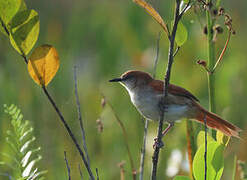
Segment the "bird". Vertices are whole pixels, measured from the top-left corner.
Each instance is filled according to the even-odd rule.
[[[140,113],[143,116],[148,120],[159,121],[161,113],[161,111],[164,111],[164,122],[168,123],[168,126],[162,133],[163,136],[173,127],[175,122],[184,118],[194,120],[200,123],[204,123],[206,118],[206,125],[213,129],[218,130],[225,134],[225,135],[240,138],[239,133],[241,129],[229,122],[223,119],[218,115],[208,111],[199,104],[199,100],[191,93],[187,90],[183,88],[176,85],[170,84],[168,86],[168,92],[167,97],[164,98],[164,82],[160,80],[153,79],[150,74],[142,71],[131,70],[122,74],[119,78],[115,78],[108,81],[111,82],[118,82],[125,87],[130,97],[131,101],[136,108]]]

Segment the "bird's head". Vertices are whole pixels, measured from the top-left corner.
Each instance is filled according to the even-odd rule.
[[[139,88],[145,88],[145,86],[149,84],[153,79],[150,74],[149,74],[145,72],[132,70],[124,73],[119,77],[121,78],[115,78],[111,80],[108,81],[111,82],[118,82],[122,84],[128,91],[132,91]]]

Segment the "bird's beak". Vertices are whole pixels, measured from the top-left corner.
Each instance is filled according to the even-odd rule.
[[[120,78],[115,78],[111,80],[108,81],[111,82],[120,82],[124,79]]]

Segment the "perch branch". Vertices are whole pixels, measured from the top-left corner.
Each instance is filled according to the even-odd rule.
[[[140,169],[140,173],[139,180],[143,180],[144,168],[145,159],[146,147],[146,143],[148,128],[149,121],[146,118],[145,120],[144,132],[143,141],[143,146],[141,152]],[[159,57],[159,47],[161,36],[161,32],[159,32],[158,37],[156,43],[156,54],[153,73],[153,77],[155,80],[157,66]]]
[[[179,21],[181,18],[180,13],[179,15],[180,0],[176,0],[176,7],[174,21],[173,26],[172,33],[169,38],[170,43],[169,46],[168,63],[165,77],[164,90],[164,99],[162,104],[164,103],[166,98],[168,94],[168,87],[170,78],[171,70],[173,62],[173,56],[175,39],[177,28]],[[157,176],[157,168],[159,155],[160,149],[161,148],[160,144],[162,144],[162,134],[163,124],[165,112],[164,105],[160,110],[160,115],[158,131],[157,144],[159,144],[155,146],[155,148],[152,159],[152,176],[151,174],[152,180],[156,180]]]
[[[64,151],[64,159],[65,161],[68,174],[68,180],[71,180],[70,170],[70,166],[69,166],[66,154],[66,151]]]
[[[75,91],[76,101],[78,114],[78,118],[81,130],[83,142],[83,148],[87,158],[88,165],[90,166],[90,161],[88,152],[86,143],[86,139],[84,127],[82,119],[81,111],[81,107],[78,94],[77,76],[77,70],[76,72],[77,67],[75,65],[74,68],[74,77],[75,87]]]

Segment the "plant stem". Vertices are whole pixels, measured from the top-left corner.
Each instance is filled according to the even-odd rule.
[[[144,168],[145,159],[146,147],[146,143],[148,128],[149,121],[146,118],[145,120],[144,134],[143,139],[143,145],[141,153],[140,169],[140,173],[139,180],[143,180]],[[156,55],[154,63],[153,77],[155,80],[156,75],[156,71],[159,57],[159,47],[161,36],[161,32],[159,32],[158,37],[156,43]]]
[[[68,180],[71,180],[70,167],[67,159],[66,152],[65,150],[64,152],[64,159],[65,161],[68,174]]]
[[[210,11],[210,6],[209,8],[208,6],[209,10],[206,10],[207,26],[207,34],[208,52],[208,67],[210,71],[210,72],[213,70],[215,63],[215,44],[213,40],[213,29],[214,23],[211,16]],[[209,111],[216,113],[215,102],[215,76],[213,73],[209,73],[208,74],[208,86],[209,104]],[[216,138],[216,131],[214,130],[212,130],[212,136],[215,140]],[[206,3],[208,4],[212,3],[211,0],[207,0]]]
[[[144,168],[145,157],[146,151],[146,144],[147,134],[149,121],[146,119],[145,120],[144,134],[143,139],[143,146],[141,152],[140,168],[140,173],[139,180],[143,180]]]
[[[205,135],[205,146],[204,161],[204,170],[205,168],[204,175],[204,180],[207,180],[207,124],[206,115],[204,115],[204,121]]]
[[[92,172],[90,167],[87,162],[84,154],[81,148],[74,135],[69,126],[65,120],[62,114],[58,108],[55,102],[50,95],[45,86],[42,86],[42,89],[44,93],[47,97],[50,102],[57,113],[59,117],[71,138],[79,153],[85,165],[91,180],[93,180],[95,179]],[[10,34],[7,28],[1,18],[0,17],[0,21],[6,32],[9,37]],[[21,56],[23,57],[25,63],[28,64],[28,60],[25,54],[23,52]]]
[[[172,65],[173,63],[174,53],[174,49],[175,39],[178,23],[181,18],[183,14],[179,14],[180,0],[176,0],[176,4],[173,27],[171,36],[170,34],[169,37],[169,42],[170,42],[169,46],[168,63],[166,71],[164,87],[164,97],[163,102],[161,102],[159,125],[158,129],[157,144],[155,147],[155,148],[152,159],[152,174],[151,176],[152,180],[156,180],[157,176],[157,169],[159,154],[162,142],[162,134],[163,124],[165,113],[164,103],[166,98],[168,94],[168,87],[170,79]]]
[[[65,120],[62,114],[58,108],[54,101],[48,92],[45,86],[42,87],[43,91],[49,100],[53,107],[57,113],[60,119],[65,127],[73,142],[79,152],[82,159],[89,174],[91,180],[94,180],[95,179],[92,172],[90,167],[88,163],[87,162],[86,158],[81,148],[74,135],[69,126]]]
[[[74,66],[74,76],[75,90],[76,102],[77,106],[78,118],[81,130],[83,143],[83,148],[87,158],[87,162],[90,167],[90,162],[88,150],[87,151],[86,138],[85,131],[82,119],[81,109],[81,105],[80,104],[78,92],[77,78],[77,74],[76,70],[77,68],[78,67]]]

